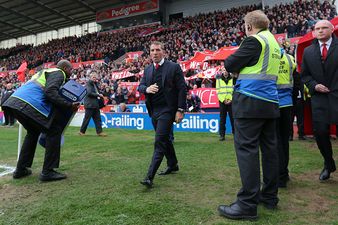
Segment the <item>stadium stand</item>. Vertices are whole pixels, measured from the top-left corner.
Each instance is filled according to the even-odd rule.
[[[97,32],[78,37],[74,36],[51,40],[47,43],[35,46],[31,45],[21,45],[7,49],[0,49],[0,71],[13,71],[7,76],[0,76],[1,90],[9,82],[16,86],[20,85],[14,71],[18,68],[23,60],[27,61],[29,69],[39,70],[44,63],[56,62],[61,59],[67,59],[74,63],[96,60],[103,60],[104,63],[87,65],[83,65],[75,69],[72,77],[83,83],[87,80],[87,76],[91,70],[96,70],[100,75],[101,91],[105,93],[108,103],[118,104],[122,102],[135,103],[137,98],[133,86],[128,87],[121,85],[124,81],[137,82],[140,78],[140,73],[149,62],[147,48],[151,40],[165,41],[168,58],[174,61],[187,61],[198,51],[210,50],[215,51],[225,46],[238,46],[244,38],[243,15],[250,11],[261,8],[260,4],[233,8],[223,11],[217,11],[209,13],[203,13],[190,17],[174,19],[168,24],[163,26],[156,24],[151,26],[151,32],[148,31],[149,27],[142,27],[131,29],[119,30],[119,32]],[[266,7],[265,12],[271,21],[270,30],[275,34],[287,33],[288,38],[301,36],[310,31],[315,22],[321,19],[331,19],[337,14],[334,6],[327,1],[322,2],[311,0],[313,1],[298,1],[288,4],[280,4],[273,7]],[[122,80],[112,79],[111,73],[124,70],[136,75]],[[194,85],[212,87],[212,81],[198,79],[187,82],[191,89]],[[144,54],[129,61],[125,60],[125,53],[139,51]],[[216,67],[221,62],[211,62],[209,67]],[[186,73],[188,77],[198,72],[194,70]],[[290,46],[289,52],[293,53],[294,46]],[[120,63],[116,62],[123,57]],[[121,94],[125,96],[119,98]]]

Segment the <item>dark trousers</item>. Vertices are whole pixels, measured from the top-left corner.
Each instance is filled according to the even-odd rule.
[[[5,121],[4,125],[8,125],[13,126],[15,121],[13,120],[15,120],[14,116],[10,110],[5,109],[3,110],[4,114]]]
[[[171,113],[165,113],[159,116],[153,116],[152,121],[155,131],[155,136],[154,151],[150,166],[148,170],[147,177],[152,180],[154,178],[157,171],[162,161],[164,156],[166,157],[168,166],[171,167],[175,167],[178,163],[174,147],[172,141],[169,140],[169,135],[172,129],[173,123],[173,119]]]
[[[98,134],[102,132],[102,129],[100,111],[98,108],[86,108],[85,110],[85,114],[80,130],[80,132],[85,133],[91,118],[93,118],[94,123],[95,125],[97,135]]]
[[[291,124],[289,122],[291,119],[291,108],[293,107],[282,107],[284,108],[280,108],[280,117],[277,121],[277,135],[278,145],[279,167],[279,182],[287,182],[289,175],[288,167],[289,161],[289,144],[290,128]]]
[[[61,136],[63,131],[65,127],[64,122],[64,118],[62,118],[63,113],[59,112],[55,113],[55,116],[51,124],[51,127],[47,130],[34,121],[30,118],[23,114],[19,111],[15,110],[11,110],[14,116],[23,126],[27,131],[20,153],[19,158],[17,164],[17,168],[21,169],[32,166],[33,161],[39,136],[42,132],[46,134],[45,156],[44,158],[43,171],[48,171],[59,167],[60,159],[60,150]]]
[[[294,102],[294,106],[292,106],[292,109],[290,122],[292,126],[290,128],[290,135],[292,138],[294,134],[293,130],[293,125],[295,115],[297,119],[298,135],[299,137],[303,137],[304,135],[304,100],[300,99],[298,99]]]
[[[229,114],[232,130],[233,135],[234,133],[234,123],[232,111],[232,104],[227,104],[227,105],[223,103],[219,102],[220,110],[220,120],[219,131],[219,135],[222,137],[224,137],[226,132],[226,120],[227,114]]]
[[[277,192],[278,194],[278,188],[277,184],[278,180],[278,153],[277,146],[276,123],[276,119],[234,119],[235,130],[236,130],[234,137],[237,159],[242,183],[242,187],[237,195],[237,203],[245,210],[257,210],[257,204],[261,201],[271,205],[276,205],[278,202]],[[259,148],[260,147],[262,156],[263,182],[262,190],[261,191],[260,170],[260,165]]]
[[[317,145],[324,159],[324,167],[332,171],[336,169],[334,158],[333,160],[332,146],[330,138],[330,125],[322,122],[317,122],[313,121],[313,125],[315,138],[317,143]]]

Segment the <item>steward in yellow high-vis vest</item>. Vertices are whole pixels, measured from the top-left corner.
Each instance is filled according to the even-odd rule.
[[[292,106],[293,104],[292,100],[293,82],[293,72],[294,72],[296,68],[296,64],[293,56],[290,55],[286,53],[284,53],[280,61],[279,72],[279,74],[277,82],[277,86],[279,101],[279,106],[281,107],[285,107]]]
[[[234,77],[238,75],[234,90],[232,102],[232,108],[234,120],[234,131],[235,129],[234,141],[242,186],[238,193],[235,202],[229,205],[220,205],[218,208],[219,213],[224,216],[231,219],[253,219],[257,218],[257,207],[259,202],[270,208],[276,208],[279,200],[277,195],[278,191],[277,183],[278,181],[278,156],[276,130],[276,122],[279,115],[279,104],[277,86],[277,81],[281,55],[280,48],[272,33],[268,31],[270,21],[264,13],[260,10],[256,10],[248,13],[244,18],[245,24],[245,30],[247,37],[243,41],[238,49],[224,61],[225,73],[232,73]],[[263,168],[264,184],[261,189],[260,167]],[[260,166],[260,158],[262,159],[262,166]],[[261,150],[261,158],[259,150]]]
[[[42,181],[49,181],[65,179],[66,175],[56,172],[54,169],[59,167],[61,136],[65,126],[65,115],[69,115],[69,112],[78,110],[79,103],[72,103],[67,101],[59,95],[59,90],[66,80],[71,74],[72,64],[66,60],[61,60],[55,69],[46,69],[39,72],[32,77],[31,80],[22,86],[5,102],[4,106],[11,111],[16,119],[24,126],[27,131],[20,153],[15,172],[13,174],[14,179],[22,178],[31,174],[30,168],[32,164],[36,148],[40,133],[46,133],[46,138],[45,149],[46,149],[43,168],[39,178]]]
[[[279,163],[279,172],[278,187],[286,187],[289,180],[289,172],[288,168],[289,160],[289,144],[290,130],[293,128],[290,122],[291,120],[292,109],[293,103],[292,99],[293,85],[293,74],[296,68],[296,64],[293,57],[285,52],[283,48],[281,50],[282,56],[279,67],[279,74],[277,82],[277,86],[279,99],[280,115],[279,119],[277,121],[277,137],[278,141]]]
[[[234,128],[232,112],[232,98],[234,87],[234,82],[232,77],[227,74],[220,74],[216,76],[216,92],[218,97],[219,103],[220,114],[219,131],[219,136],[220,134],[219,140],[222,141],[226,140],[225,139],[226,127],[226,120],[227,114],[229,114],[230,124],[231,122],[232,133],[234,134]]]

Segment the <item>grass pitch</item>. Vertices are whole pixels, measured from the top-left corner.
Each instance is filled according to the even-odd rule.
[[[44,150],[38,146],[33,166],[33,175],[24,179],[14,180],[8,175],[0,178],[0,224],[39,225],[74,224],[149,225],[246,224],[250,222],[228,220],[218,215],[217,208],[218,204],[231,203],[240,187],[240,179],[233,144],[233,136],[227,136],[225,142],[219,143],[217,134],[201,133],[175,133],[175,146],[181,170],[176,174],[165,176],[156,176],[153,189],[148,190],[138,182],[144,178],[152,156],[154,135],[152,131],[140,131],[116,129],[105,130],[109,137],[96,137],[94,129],[89,129],[86,136],[77,136],[78,128],[69,128],[65,134],[66,143],[62,149],[60,171],[68,174],[68,179],[58,182],[44,183],[38,182],[38,175],[42,167]],[[323,161],[314,141],[290,141],[290,170],[291,180],[287,188],[279,191],[280,202],[278,210],[272,211],[259,206],[259,220],[249,224],[338,224],[338,172],[332,174],[332,178],[327,183],[320,183],[318,177]],[[15,128],[0,128],[0,165],[15,166],[17,150],[17,127]],[[338,141],[333,141],[334,157],[338,162]],[[166,167],[164,160],[160,170]]]

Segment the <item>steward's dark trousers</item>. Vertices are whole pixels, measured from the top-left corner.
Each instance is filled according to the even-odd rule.
[[[46,141],[44,163],[43,167],[43,171],[51,170],[59,167],[60,157],[60,152],[61,136],[63,131],[65,127],[64,118],[62,118],[63,112],[58,112],[56,113],[50,128],[47,130],[41,126],[36,122],[19,111],[17,110],[11,110],[14,116],[23,126],[27,131],[20,153],[19,158],[17,164],[17,169],[22,169],[26,167],[31,167],[33,162],[39,136],[42,132],[46,134]]]
[[[97,135],[98,134],[102,132],[102,129],[100,111],[98,108],[86,108],[85,110],[85,114],[80,130],[80,132],[85,133],[91,118],[93,118],[94,123],[95,125]]]
[[[278,194],[278,153],[277,146],[276,123],[276,119],[246,119],[234,119],[235,131],[234,139],[237,158],[241,178],[242,186],[237,195],[237,203],[245,210],[256,210],[260,200],[270,205],[277,205],[278,201],[277,192]],[[261,191],[260,168],[259,146],[261,150],[261,154],[263,174],[263,185]]]
[[[159,116],[153,116],[152,121],[155,131],[155,136],[154,151],[150,166],[148,170],[147,177],[152,180],[154,178],[157,171],[162,161],[164,156],[166,157],[168,166],[171,167],[175,167],[178,163],[174,147],[172,141],[169,140],[169,135],[172,129],[173,123],[173,117],[171,113],[164,113]]]
[[[334,171],[336,169],[335,162],[333,158],[332,146],[330,138],[330,125],[322,122],[317,122],[313,121],[313,125],[314,133],[317,144],[318,147],[324,159],[324,167],[330,170],[330,171]]]
[[[289,122],[291,119],[291,111],[292,107],[290,106],[291,107],[286,107],[280,108],[280,117],[277,121],[277,132],[279,163],[279,182],[287,182],[289,175],[288,167],[289,161],[289,146],[290,128],[291,124]]]
[[[234,134],[234,123],[232,111],[232,104],[229,104],[227,105],[223,103],[219,102],[220,110],[220,118],[219,131],[219,135],[222,137],[224,137],[226,132],[226,120],[227,114],[229,115],[230,119],[230,121],[232,129],[232,133]]]
[[[303,137],[304,135],[304,100],[298,98],[292,107],[291,117],[290,122],[292,126],[290,126],[290,136],[293,137],[293,126],[294,118],[296,115],[297,121],[298,135],[299,137]]]
[[[10,110],[5,109],[3,112],[4,112],[4,115],[5,121],[4,125],[8,125],[13,126],[15,121],[14,115],[12,114]]]

